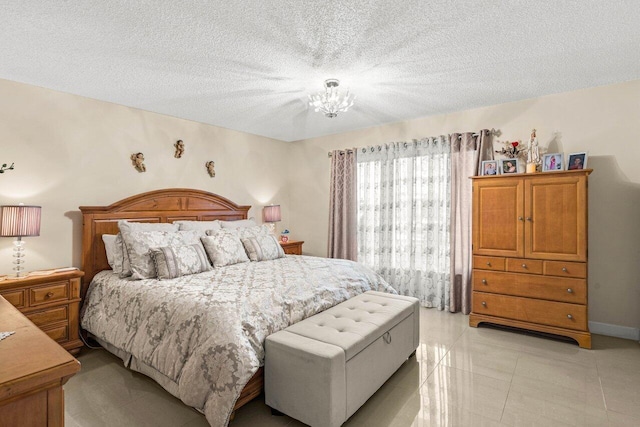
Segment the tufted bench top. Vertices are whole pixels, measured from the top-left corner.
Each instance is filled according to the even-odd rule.
[[[380,331],[387,331],[412,314],[414,310],[413,306],[415,299],[408,297],[373,291],[368,291],[327,310],[289,327],[285,331],[340,347],[344,350],[346,361],[350,359],[380,337]]]

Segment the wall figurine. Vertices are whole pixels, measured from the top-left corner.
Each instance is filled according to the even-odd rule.
[[[0,168],[0,173],[4,173],[6,171],[10,170],[14,170],[14,163],[13,163],[9,166],[8,167],[6,163],[4,165],[3,163],[1,167]]]
[[[216,175],[214,167],[215,167],[215,163],[212,161],[208,161],[205,165],[208,173],[212,179]]]
[[[184,153],[185,149],[185,146],[183,141],[182,140],[178,140],[174,145],[175,149],[174,157],[177,158],[181,158]]]
[[[146,167],[144,163],[144,157],[143,153],[139,152],[138,153],[132,154],[130,158],[131,158],[132,164],[137,171],[141,173],[146,171]]]

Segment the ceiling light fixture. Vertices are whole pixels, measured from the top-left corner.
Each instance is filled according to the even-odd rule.
[[[325,81],[325,90],[314,95],[309,95],[309,105],[315,109],[315,112],[323,112],[327,118],[335,118],[339,112],[346,112],[351,106],[352,108],[355,96],[350,94],[348,89],[345,95],[340,93],[338,89],[339,83],[339,79],[329,79]]]

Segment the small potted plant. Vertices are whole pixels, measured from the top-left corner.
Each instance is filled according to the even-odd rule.
[[[280,238],[281,242],[286,243],[289,241],[289,237],[290,231],[287,229],[286,229],[282,231],[281,234]]]

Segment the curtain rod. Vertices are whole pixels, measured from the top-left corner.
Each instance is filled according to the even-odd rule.
[[[501,134],[501,130],[492,128],[489,132],[489,135],[494,136],[500,136]],[[347,149],[345,150],[339,150],[342,152],[347,153],[351,153],[355,150],[351,149]],[[328,157],[331,158],[332,156],[332,151],[328,152]],[[473,136],[478,136],[481,134],[477,133],[473,133]],[[463,137],[459,134],[459,138]]]

